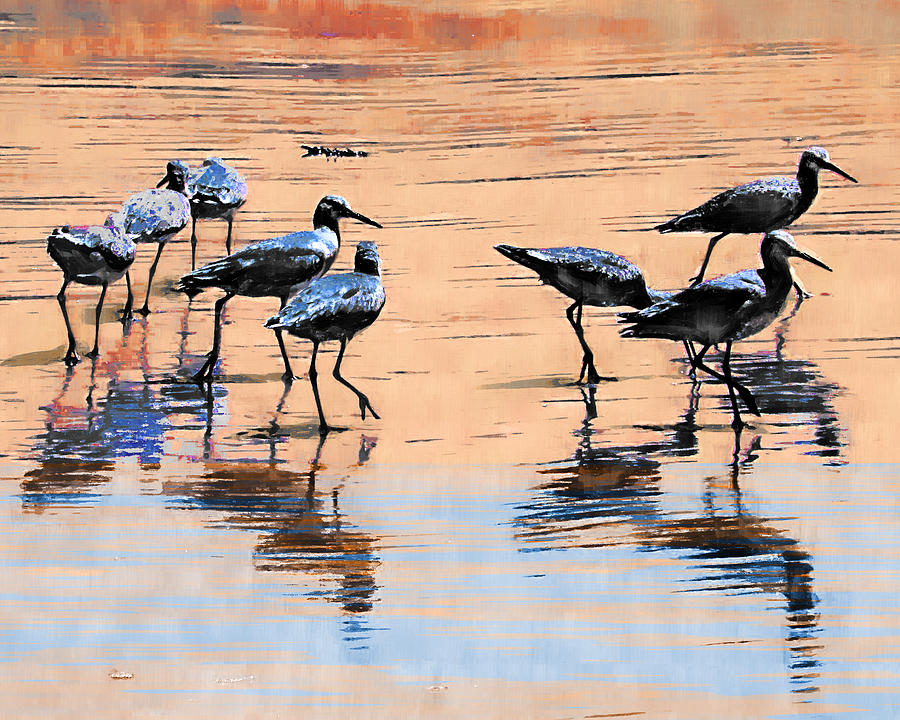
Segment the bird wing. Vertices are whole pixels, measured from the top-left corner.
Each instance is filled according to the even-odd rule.
[[[247,187],[244,178],[232,168],[226,165],[216,158],[208,158],[201,167],[191,174],[187,186],[187,190],[193,204],[210,204],[228,207],[239,207],[246,201],[247,193]]]
[[[47,251],[53,260],[62,267],[65,265],[65,256],[78,255],[86,262],[92,265],[96,264],[95,259],[97,254],[104,265],[116,271],[125,271],[134,261],[136,249],[134,243],[123,235],[119,228],[103,226],[88,226],[84,227],[55,229],[48,238]]]
[[[283,329],[301,337],[333,337],[350,336],[374,322],[384,305],[385,295],[380,280],[376,277],[360,273],[345,273],[326,277],[312,283],[301,291],[276,315],[268,319],[266,326],[275,329]]]
[[[151,189],[132,195],[112,217],[114,223],[121,228],[129,238],[142,241],[149,241],[178,232],[186,226],[190,218],[190,208],[187,198],[181,193],[166,189],[151,190]]]
[[[230,255],[211,262],[182,278],[182,286],[195,288],[218,287],[243,294],[280,296],[289,294],[292,287],[310,281],[326,269],[327,260],[319,248],[284,242],[284,238],[275,238],[251,244]]]
[[[781,227],[788,223],[797,206],[800,195],[799,186],[794,178],[772,177],[758,180],[721,192],[700,206],[676,219],[677,229],[682,230],[694,229],[715,232],[733,232],[746,233],[763,232]]]
[[[629,323],[631,327],[623,329],[622,335],[634,337],[660,337],[678,340],[691,339],[703,342],[719,342],[733,336],[752,312],[753,308],[765,294],[765,285],[756,270],[747,270],[712,279],[694,287],[686,289],[643,310],[620,314],[620,322]]]

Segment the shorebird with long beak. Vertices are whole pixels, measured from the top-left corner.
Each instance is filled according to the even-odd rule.
[[[855,183],[857,180],[831,162],[828,152],[823,147],[813,146],[802,152],[795,177],[777,176],[758,180],[721,192],[703,204],[654,228],[661,233],[678,232],[706,232],[719,233],[710,240],[700,271],[691,280],[694,286],[702,281],[713,249],[717,242],[730,233],[764,233],[788,227],[810,207],[818,192],[818,174],[820,170],[828,170]],[[795,278],[794,287],[799,297],[810,296]]]
[[[319,431],[324,435],[332,429],[325,420],[317,384],[316,358],[319,346],[322,342],[338,340],[340,348],[333,371],[333,377],[357,395],[362,420],[367,408],[376,419],[380,419],[367,397],[341,375],[340,369],[347,343],[357,334],[372,324],[378,317],[385,303],[385,294],[380,275],[381,264],[376,244],[364,241],[358,244],[353,272],[333,275],[315,281],[302,290],[276,315],[268,319],[265,325],[278,333],[283,330],[292,335],[312,341],[313,349],[309,373],[320,422]]]
[[[784,231],[776,230],[766,234],[761,243],[762,269],[746,270],[712,279],[684,290],[642,310],[619,314],[619,321],[629,326],[620,330],[623,337],[648,338],[663,338],[700,344],[701,348],[693,359],[693,365],[723,382],[727,385],[733,409],[733,427],[743,427],[735,393],[739,394],[750,412],[759,416],[759,410],[751,392],[731,377],[730,358],[733,342],[756,334],[772,323],[782,312],[793,283],[789,258],[798,257],[827,270],[832,270],[815,256],[798,248],[792,236]],[[725,343],[721,375],[702,361],[710,346]]]
[[[194,376],[196,382],[211,382],[215,365],[219,357],[221,337],[221,315],[226,303],[236,295],[255,297],[278,297],[283,308],[289,298],[311,282],[325,274],[333,264],[340,246],[339,219],[350,218],[381,229],[380,224],[353,210],[344,198],[330,194],[319,201],[313,216],[313,230],[296,232],[281,237],[255,242],[228,256],[212,262],[182,277],[177,288],[191,298],[206,289],[214,287],[222,289],[226,294],[215,302],[213,346],[204,364]],[[294,378],[280,329],[275,330],[285,367],[284,382],[291,382]]]
[[[493,247],[501,254],[537,273],[543,284],[550,285],[575,302],[566,309],[566,316],[583,350],[583,359],[578,384],[586,378],[588,384],[594,384],[602,380],[594,364],[593,352],[586,342],[582,325],[583,305],[606,307],[626,306],[641,309],[668,297],[672,294],[648,288],[641,269],[625,258],[608,251],[582,247],[538,248],[524,248],[501,244]]]
[[[119,228],[104,226],[73,227],[65,226],[53,230],[47,239],[47,252],[64,273],[63,283],[57,297],[66,326],[68,338],[68,346],[64,361],[66,365],[73,366],[80,361],[76,351],[76,344],[66,307],[66,289],[71,282],[89,285],[101,285],[101,291],[95,313],[95,329],[93,349],[85,355],[94,358],[98,356],[99,325],[104,300],[108,285],[126,275],[135,257],[136,247],[134,242],[126,237]]]
[[[168,163],[165,181],[168,187],[146,190],[132,195],[119,210],[108,217],[107,224],[119,227],[127,238],[135,242],[156,242],[158,246],[157,253],[149,271],[144,305],[136,311],[145,316],[150,313],[149,300],[153,279],[161,256],[167,242],[185,227],[191,216],[191,208],[186,194],[187,166],[178,161]],[[133,301],[130,282],[128,283],[129,294],[123,314],[123,320],[130,318]]]
[[[192,222],[191,247],[191,270],[195,270],[197,240],[196,225],[198,219],[224,219],[228,225],[226,240],[226,253],[231,255],[231,245],[232,225],[235,212],[247,201],[247,186],[244,177],[217,157],[208,157],[200,167],[192,171],[182,162],[176,164],[185,169],[187,173],[185,191],[189,199]],[[173,182],[173,163],[168,163],[166,176],[156,186],[160,187]]]

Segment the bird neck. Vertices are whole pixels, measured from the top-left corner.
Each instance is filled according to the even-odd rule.
[[[793,284],[793,277],[788,257],[782,252],[776,249],[773,244],[766,243],[761,250],[763,268],[758,272],[766,287],[768,296],[772,297],[773,301],[779,297],[786,298]]]
[[[818,191],[818,172],[817,168],[808,163],[803,162],[798,166],[797,179],[801,192],[800,201],[800,205],[796,214],[798,216],[804,212],[809,208],[816,196]]]
[[[313,224],[315,229],[324,228],[328,228],[338,236],[338,243],[340,243],[339,221],[331,212],[321,207],[316,208],[313,219]]]
[[[380,269],[378,260],[370,257],[361,257],[357,254],[355,261],[354,272],[368,275],[376,277],[380,277]]]

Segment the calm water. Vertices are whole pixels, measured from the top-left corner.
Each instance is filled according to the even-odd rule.
[[[2,140],[0,350],[0,565],[0,705],[3,717],[495,717],[582,718],[895,717],[899,708],[900,481],[896,436],[900,214],[896,207],[898,118],[897,9],[864,5],[852,22],[832,8],[808,22],[791,14],[764,43],[751,19],[714,23],[700,10],[579,21],[577,5],[546,18],[557,39],[539,39],[541,8],[480,19],[373,4],[374,27],[325,4],[348,24],[322,35],[219,13],[211,24],[106,38],[86,9],[73,39],[26,12],[9,15],[0,96]],[[214,292],[188,303],[171,289],[189,264],[188,232],[166,247],[149,316],[124,329],[116,320],[125,285],[112,286],[101,326],[101,357],[66,371],[64,329],[55,298],[62,277],[43,250],[54,225],[97,223],[130,193],[155,184],[172,157],[195,164],[208,154],[220,155],[246,174],[251,197],[234,224],[236,245],[308,227],[318,198],[336,191],[385,229],[347,224],[336,271],[347,268],[360,238],[379,242],[389,303],[378,322],[350,345],[343,372],[368,394],[383,420],[359,420],[354,397],[327,374],[334,348],[321,358],[323,402],[329,419],[350,429],[319,440],[312,394],[305,378],[285,392],[277,344],[261,322],[276,309],[276,300],[236,298],[227,306],[220,380],[207,395],[186,380],[210,346]],[[681,287],[702,259],[703,236],[655,234],[646,228],[730,185],[767,174],[791,173],[803,148],[821,143],[860,185],[823,173],[820,197],[791,232],[835,269],[797,268],[814,297],[738,348],[734,365],[764,412],[736,437],[722,386],[691,382],[676,344],[619,340],[613,311],[587,309],[587,333],[606,381],[593,390],[572,386],[581,359],[559,295],[493,251],[493,244],[581,244],[618,251],[640,264],[655,287]],[[732,235],[713,256],[713,273],[757,265],[758,239]],[[72,286],[69,309],[82,352],[90,345],[96,289]],[[201,263],[223,254],[225,223],[199,224]],[[302,143],[357,148],[371,154],[351,159],[303,158]],[[156,246],[142,246],[132,273],[139,299]],[[309,344],[290,339],[288,345],[297,371],[308,364]]]

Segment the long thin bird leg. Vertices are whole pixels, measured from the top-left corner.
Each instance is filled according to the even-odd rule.
[[[696,276],[690,279],[691,287],[692,287],[698,284],[702,281],[713,249],[719,240],[729,234],[727,231],[711,238],[700,270]]]
[[[587,382],[590,384],[597,384],[601,379],[594,365],[593,358],[593,353],[584,338],[583,329],[581,325],[581,313],[582,303],[576,300],[572,305],[567,308],[566,313],[567,318],[574,330],[583,350],[583,360],[581,372],[578,381],[579,385],[584,380],[585,374],[585,370],[587,370]],[[577,321],[574,315],[575,309],[578,309],[578,316]]]
[[[735,394],[730,369],[730,358],[732,346],[732,341],[728,340],[726,344],[726,348],[723,355],[722,364],[723,373],[726,379],[733,410],[733,416],[732,427],[736,429],[742,428],[744,424],[741,418],[739,408]]]
[[[227,301],[233,297],[234,293],[230,293],[216,301],[214,308],[214,327],[213,346],[211,350],[207,355],[207,359],[197,373],[193,376],[193,380],[198,383],[211,382],[214,368],[218,360],[221,340],[221,318],[222,312]]]
[[[71,326],[66,306],[66,299],[65,292],[70,279],[64,278],[63,283],[57,297],[66,326],[68,339],[68,346],[66,354],[63,361],[69,367],[73,366],[80,361],[76,351],[76,341]]]
[[[289,357],[287,353],[282,334],[281,329],[275,329],[275,334],[278,342],[285,367],[285,371],[282,376],[282,380],[287,384],[291,384],[295,378],[290,365]],[[279,310],[283,309],[287,301],[287,295],[280,298],[280,306]]]
[[[192,219],[191,248],[191,267],[192,273],[195,269],[196,247],[198,242],[196,232],[196,226],[197,218],[192,213]]]
[[[365,413],[367,407],[375,419],[380,419],[380,417],[372,407],[367,396],[356,388],[340,374],[340,368],[347,342],[346,338],[342,338],[340,348],[333,371],[333,377],[339,382],[347,387],[358,396],[361,419],[365,420]]]
[[[736,381],[732,378],[727,378],[722,374],[711,368],[702,362],[703,357],[708,350],[710,346],[706,345],[695,357],[695,367],[702,370],[713,377],[724,383],[734,387],[750,412],[758,416],[761,414],[759,410],[754,397],[750,391],[744,386]]]
[[[686,355],[689,361],[690,367],[689,374],[692,379],[696,379],[696,371],[695,362],[696,352],[691,342],[684,339],[683,344]]]
[[[148,303],[153,279],[162,253],[165,246],[164,241],[158,244],[157,253],[149,271],[144,306],[136,311],[145,316],[149,315],[151,311],[150,311]]]
[[[130,277],[130,271],[126,271],[125,276],[128,294],[125,305],[122,310],[121,319],[123,325],[125,324],[133,318],[132,310],[133,304],[133,295]]]
[[[317,384],[317,379],[318,375],[315,364],[319,343],[313,340],[313,349],[310,366],[308,374],[317,408],[319,419],[319,431],[320,435],[326,435],[331,429],[326,421],[322,407]]]
[[[102,285],[101,293],[96,307],[95,316],[95,332],[94,345],[92,350],[85,355],[95,359],[99,354],[98,342],[99,338],[99,328],[103,303],[106,295],[108,284],[104,282]]]
[[[233,220],[230,216],[227,219],[228,226],[226,240],[226,254],[229,255],[231,254],[231,250],[232,244],[231,240],[232,236],[232,226]]]

